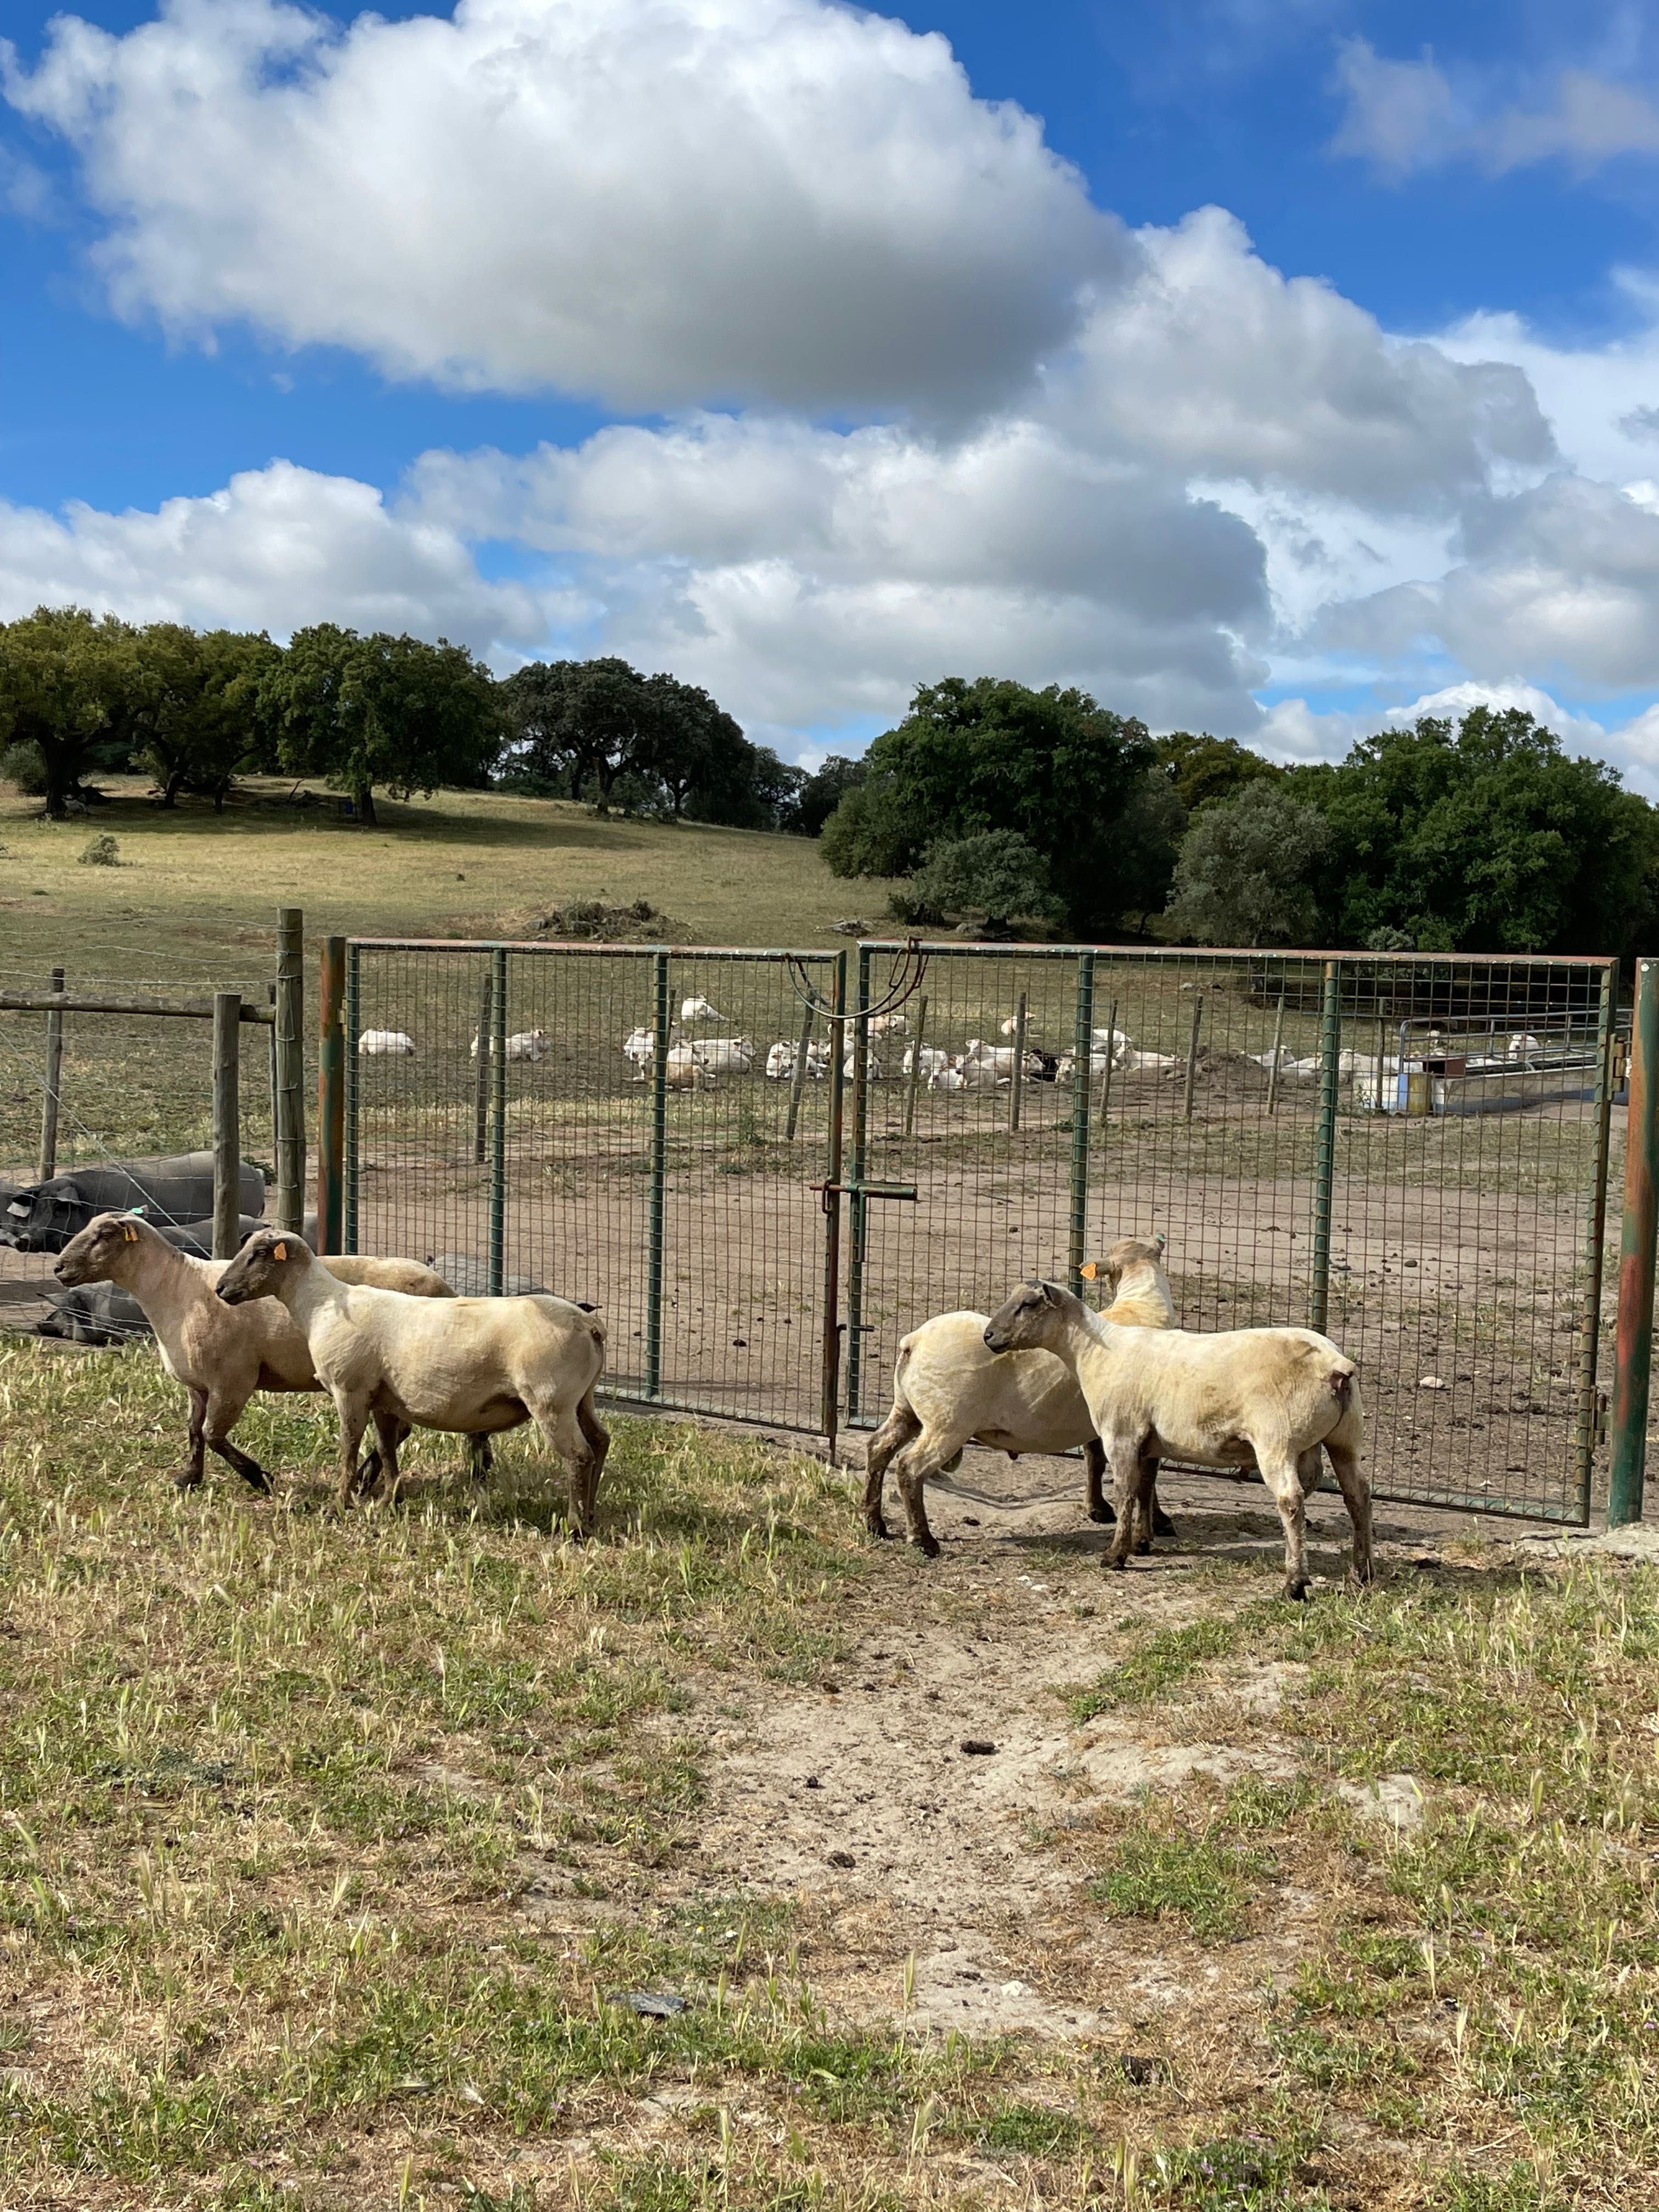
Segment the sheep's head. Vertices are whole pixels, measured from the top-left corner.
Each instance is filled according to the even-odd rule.
[[[138,1244],[148,1226],[132,1213],[107,1212],[96,1217],[66,1245],[54,1264],[54,1273],[59,1282],[69,1287],[119,1279],[129,1248]]]
[[[1063,1294],[1055,1284],[1033,1279],[1021,1285],[992,1316],[983,1333],[983,1341],[994,1352],[1046,1346],[1060,1317]]]
[[[236,1305],[265,1297],[281,1297],[312,1265],[313,1255],[307,1244],[295,1232],[270,1229],[258,1231],[249,1237],[227,1267],[217,1285],[217,1296],[227,1304]]]
[[[1115,1297],[1125,1275],[1139,1266],[1160,1264],[1167,1241],[1161,1232],[1148,1241],[1131,1237],[1117,1239],[1101,1261],[1086,1263],[1080,1271],[1085,1279],[1103,1281],[1110,1295]]]

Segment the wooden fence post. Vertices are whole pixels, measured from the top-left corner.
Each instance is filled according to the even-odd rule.
[[[345,1103],[344,1019],[346,939],[331,935],[324,940],[319,998],[319,1110],[317,1192],[319,1255],[339,1253],[343,1224]]]
[[[213,1257],[228,1260],[234,1256],[240,1242],[240,1138],[239,1089],[241,997],[237,992],[215,994],[213,1021],[213,1158],[214,1162]]]

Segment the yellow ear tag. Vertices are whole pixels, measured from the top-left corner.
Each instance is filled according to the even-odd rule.
[[[279,1243],[272,1248],[272,1258],[278,1261],[285,1261],[288,1256],[288,1249],[285,1243]]]
[[[1098,1262],[1090,1261],[1082,1265],[1079,1272],[1082,1278],[1091,1281],[1097,1279],[1099,1271]]]
[[[138,1241],[136,1228],[131,1224],[125,1224],[124,1227],[124,1241],[131,1243]]]

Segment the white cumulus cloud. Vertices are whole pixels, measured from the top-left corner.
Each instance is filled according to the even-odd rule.
[[[293,347],[319,341],[354,348],[391,373],[468,387],[558,388],[631,410],[750,399],[811,409],[962,408],[1014,387],[1072,326],[1082,290],[1111,279],[1128,256],[1124,236],[1019,107],[977,100],[944,38],[823,0],[460,0],[452,18],[359,16],[346,27],[277,0],[165,0],[158,18],[120,36],[63,15],[33,71],[9,55],[7,98],[79,150],[88,197],[109,223],[96,257],[118,311],[190,333],[240,321]]]

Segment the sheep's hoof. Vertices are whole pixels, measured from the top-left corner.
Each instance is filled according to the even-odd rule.
[[[193,1466],[188,1466],[173,1478],[173,1487],[181,1492],[201,1486],[204,1480],[203,1470]]]
[[[941,1555],[941,1547],[938,1540],[930,1534],[923,1534],[914,1536],[911,1541],[928,1559],[935,1559]]]
[[[1305,1601],[1309,1595],[1310,1585],[1308,1578],[1287,1577],[1284,1586],[1284,1595],[1286,1600],[1296,1601]]]
[[[1088,1516],[1091,1522],[1103,1525],[1115,1525],[1116,1516],[1114,1508],[1103,1502],[1098,1504],[1091,1504],[1088,1508]]]
[[[1178,1533],[1176,1526],[1161,1507],[1155,1504],[1153,1515],[1153,1532],[1156,1536],[1166,1538],[1175,1538]]]
[[[1123,1572],[1127,1571],[1127,1555],[1115,1548],[1107,1557],[1105,1564],[1109,1570],[1115,1572]]]
[[[257,1494],[270,1495],[272,1487],[270,1481],[264,1471],[255,1464],[251,1463],[248,1467],[239,1469],[246,1485]]]
[[[891,1533],[883,1516],[875,1515],[866,1517],[866,1533],[878,1539],[886,1540],[890,1538]]]

